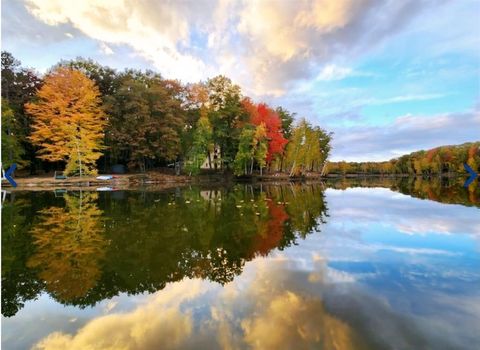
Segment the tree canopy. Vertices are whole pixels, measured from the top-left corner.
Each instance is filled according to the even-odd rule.
[[[58,169],[64,167],[67,173],[95,174],[98,169],[107,172],[116,164],[123,164],[131,171],[144,171],[182,161],[188,174],[198,174],[202,166],[222,172],[233,172],[238,175],[278,171],[293,172],[297,174],[307,171],[317,171],[324,165],[329,152],[330,137],[321,138],[317,133],[310,149],[301,154],[308,159],[287,162],[298,156],[287,152],[289,144],[299,132],[294,121],[295,114],[282,107],[272,107],[243,95],[240,87],[227,77],[220,75],[202,82],[185,85],[175,80],[164,79],[158,72],[128,69],[122,72],[83,58],[59,62],[41,79],[33,71],[25,68],[10,53],[2,52],[2,96],[4,103],[5,142],[3,146],[11,162],[30,167],[32,173],[39,169],[50,169],[49,162]]]
[[[79,71],[62,67],[54,70],[45,77],[43,85],[36,94],[36,100],[25,104],[26,112],[33,116],[32,132],[28,139],[39,148],[38,157],[50,161],[66,161],[66,173],[96,174],[96,162],[102,154],[104,129],[106,125],[105,115],[101,105],[100,93],[95,83]]]

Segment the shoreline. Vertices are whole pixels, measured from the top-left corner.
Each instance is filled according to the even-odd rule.
[[[116,175],[112,180],[100,180],[93,176],[80,178],[74,177],[63,180],[56,180],[51,176],[37,176],[14,178],[18,187],[13,187],[8,181],[2,180],[2,190],[9,190],[18,191],[27,190],[36,191],[56,189],[67,189],[74,190],[78,189],[117,190],[142,187],[147,186],[157,188],[171,188],[180,186],[201,184],[205,185],[212,184],[247,183],[279,183],[352,179],[383,178],[423,178],[423,176],[407,174],[331,174],[324,176],[311,173],[303,176],[291,177],[287,174],[279,174],[257,175],[237,177],[226,174],[203,174],[195,176],[179,175],[174,175],[156,172],[150,172],[142,174],[128,174]],[[430,178],[450,178],[461,177],[460,174],[431,175]]]

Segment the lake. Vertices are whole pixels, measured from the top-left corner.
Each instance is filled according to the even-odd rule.
[[[3,204],[2,227],[2,349],[406,349],[478,349],[480,342],[480,199],[478,181],[467,190],[459,181],[408,179],[342,180],[320,183],[185,187],[159,191],[152,187],[112,192],[72,191],[12,192]]]

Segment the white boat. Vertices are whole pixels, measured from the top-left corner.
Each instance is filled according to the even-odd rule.
[[[114,191],[114,188],[108,187],[100,187],[95,189],[97,190],[95,191]]]
[[[99,175],[101,176],[97,176],[96,179],[99,180],[112,180],[113,178],[113,176],[111,175]]]

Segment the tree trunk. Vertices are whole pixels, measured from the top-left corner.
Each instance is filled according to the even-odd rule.
[[[82,170],[81,153],[80,151],[78,139],[76,137],[76,142],[77,152],[79,167],[79,175],[81,179],[82,177]]]
[[[324,176],[325,171],[327,162],[325,161],[323,164],[321,172],[321,174],[319,175]]]
[[[295,168],[296,164],[296,160],[294,160],[294,161],[291,168],[289,176],[291,177],[293,176],[293,172]]]

